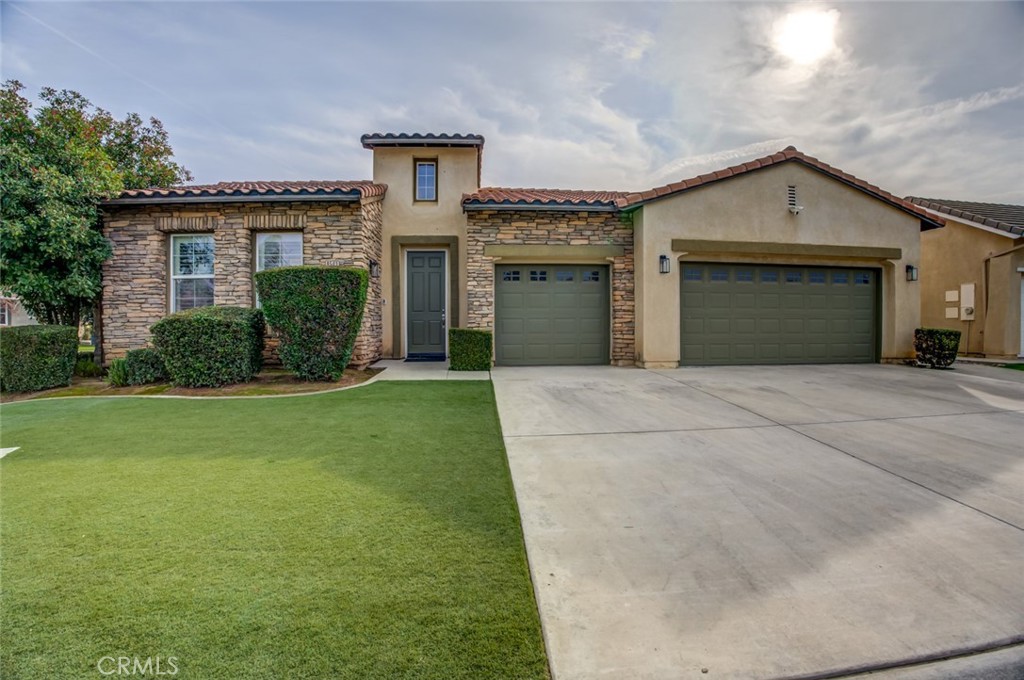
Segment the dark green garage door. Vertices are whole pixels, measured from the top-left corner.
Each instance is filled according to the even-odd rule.
[[[540,365],[609,364],[610,327],[608,267],[591,265],[531,265],[502,265],[496,267],[495,352],[497,365]]]
[[[877,360],[878,330],[878,270],[855,268],[835,268],[689,263],[683,261],[681,289],[681,364],[686,365],[836,363],[872,362]]]

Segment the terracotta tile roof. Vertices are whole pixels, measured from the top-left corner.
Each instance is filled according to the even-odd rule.
[[[634,192],[616,200],[616,205],[623,209],[634,207],[650,201],[739,175],[786,162],[796,162],[821,172],[919,218],[931,228],[944,226],[944,221],[929,214],[921,208],[878,187],[801,152],[792,145],[779,152],[765,157],[642,192]]]
[[[259,181],[225,182],[203,185],[191,185],[163,188],[150,188],[123,191],[116,199],[105,202],[109,204],[140,203],[145,202],[205,199],[214,200],[236,200],[247,197],[293,198],[297,200],[307,197],[326,197],[330,196],[364,198],[384,195],[388,186],[382,184],[376,184],[369,180],[353,181],[312,180],[308,181]]]
[[[399,146],[443,146],[484,147],[484,137],[478,134],[418,133],[368,133],[361,136],[361,142],[364,148],[372,149],[376,147]]]
[[[626,192],[521,188],[486,187],[470,194],[464,194],[462,201],[464,206],[482,209],[501,207],[509,208],[527,206],[537,208],[549,207],[555,209],[574,208],[596,210],[617,210],[616,200],[626,196]]]
[[[909,196],[905,199],[916,205],[941,213],[971,221],[1000,230],[1006,231],[1013,235],[1018,236],[1024,235],[1024,206],[1008,204],[998,204],[940,199],[924,198]]]

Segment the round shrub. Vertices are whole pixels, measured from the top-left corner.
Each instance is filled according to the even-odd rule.
[[[170,315],[151,326],[152,342],[163,361],[172,385],[184,387],[216,387],[250,380],[260,371],[264,341],[264,319],[261,310],[241,307],[202,307]]]
[[[280,337],[279,353],[283,365],[301,379],[312,381],[338,380],[349,363],[362,320],[367,295],[368,275],[364,269],[316,266],[271,268],[256,274],[258,292],[268,324]]]
[[[452,371],[489,371],[492,363],[492,335],[489,330],[475,329],[451,328],[449,332],[449,366]]]
[[[128,351],[125,356],[125,365],[127,373],[127,385],[143,385],[162,381],[167,379],[166,367],[163,360],[155,349],[149,348]]]
[[[42,390],[71,384],[77,357],[78,338],[76,328],[56,325],[33,325],[0,328],[0,390],[14,392]]]
[[[918,364],[928,366],[932,368],[945,368],[950,366],[956,361],[961,335],[960,330],[944,329],[920,328],[915,330],[914,341]]]

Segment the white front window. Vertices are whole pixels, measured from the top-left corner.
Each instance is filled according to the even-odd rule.
[[[415,201],[437,201],[437,165],[436,161],[417,161],[415,164],[416,171],[415,184]]]
[[[282,233],[258,233],[256,241],[257,248],[256,271],[286,266],[297,266],[302,264],[303,260],[302,249],[302,232],[284,232]]]
[[[10,325],[12,318],[12,306],[6,301],[0,301],[0,326],[6,326]]]
[[[171,240],[171,311],[176,312],[198,307],[214,305],[214,240],[211,234],[189,235],[172,235]]]

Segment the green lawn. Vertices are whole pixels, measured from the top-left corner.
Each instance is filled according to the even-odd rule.
[[[546,661],[490,382],[381,383],[344,392],[297,398],[201,401],[157,399],[73,399],[3,405],[1,447],[21,446],[0,462],[2,600],[0,674],[4,678],[102,677],[95,666],[101,657],[175,658],[179,678],[546,678]]]

